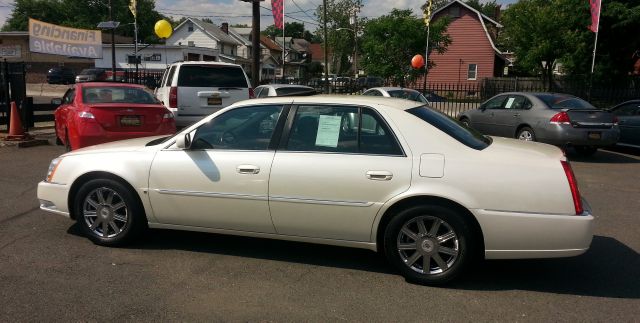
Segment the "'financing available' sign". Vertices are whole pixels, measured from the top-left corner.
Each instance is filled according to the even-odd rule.
[[[70,28],[47,23],[29,18],[29,41],[30,51],[34,52],[59,55],[74,57],[97,58],[102,58],[102,45],[101,32],[97,30],[89,30]]]

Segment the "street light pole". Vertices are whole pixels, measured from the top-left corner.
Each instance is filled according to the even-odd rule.
[[[112,66],[112,81],[116,81],[116,68],[115,63],[116,65],[115,44],[115,27],[111,29],[111,46]],[[109,0],[109,20],[113,22],[113,15],[112,17],[113,12],[112,7],[112,0]]]

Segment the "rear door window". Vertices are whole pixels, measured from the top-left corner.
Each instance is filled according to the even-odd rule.
[[[247,88],[249,87],[244,73],[241,68],[234,66],[199,65],[198,65],[181,65],[180,72],[178,78],[178,86],[187,87],[201,87],[234,88]]]

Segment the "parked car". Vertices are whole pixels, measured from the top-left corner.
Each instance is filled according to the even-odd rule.
[[[427,100],[431,103],[436,102],[443,102],[447,101],[447,98],[439,95],[432,91],[427,91],[424,95]]]
[[[366,89],[376,87],[382,87],[384,84],[384,79],[383,79],[379,77],[371,76],[367,76],[369,77],[361,77],[357,79],[357,86],[361,89]]]
[[[405,88],[397,87],[378,87],[369,89],[362,94],[365,96],[374,96],[391,97],[409,100],[419,102],[426,103],[430,102],[419,92],[415,90]]]
[[[53,67],[48,70],[46,77],[48,84],[71,84],[75,82],[75,75],[73,71],[69,68],[65,67]]]
[[[608,110],[610,112],[614,114],[618,119],[618,124],[620,131],[620,138],[616,145],[640,148],[640,100],[632,100],[620,104]]]
[[[91,68],[89,69],[84,69],[76,76],[75,81],[77,83],[95,81],[103,81],[107,80],[107,75],[105,69]]]
[[[513,139],[483,136],[421,103],[406,100],[357,96],[309,96],[249,100],[237,103],[207,117],[172,137],[141,138],[106,144],[63,155],[52,161],[45,180],[38,185],[38,197],[43,210],[65,215],[77,221],[80,229],[96,244],[110,246],[126,244],[148,227],[199,231],[354,247],[380,251],[408,280],[426,284],[442,284],[452,279],[479,257],[492,259],[535,258],[574,256],[586,252],[592,239],[592,216],[587,203],[583,202],[569,162],[559,148],[541,143],[522,143]]]
[[[317,93],[315,89],[311,87],[307,86],[300,85],[278,84],[271,84],[267,85],[263,85],[259,86],[254,89],[255,95],[258,98],[266,97],[283,96],[304,96],[313,95]]]
[[[536,93],[512,92],[497,95],[483,103],[479,108],[463,112],[457,116],[461,122],[485,134],[514,138],[529,141],[537,141],[562,146],[572,145],[578,153],[587,156],[593,155],[599,147],[614,145],[618,140],[620,132],[615,116],[611,113],[596,108],[589,103],[577,97],[565,94],[553,93]]]
[[[240,65],[220,62],[187,61],[174,63],[165,71],[160,85],[156,90],[156,96],[175,116],[177,126],[188,126],[208,115],[241,100],[249,99],[254,97],[254,93],[247,76]]]
[[[68,151],[107,142],[145,136],[174,134],[176,130],[173,115],[154,96],[152,92],[140,85],[102,82],[91,83],[80,83],[67,91],[62,99],[53,100],[55,104],[61,105],[54,111],[57,142],[66,146]]]

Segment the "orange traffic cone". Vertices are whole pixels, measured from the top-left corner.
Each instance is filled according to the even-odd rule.
[[[11,101],[11,112],[9,130],[9,134],[5,138],[5,140],[10,141],[18,141],[27,140],[31,138],[29,134],[24,132],[21,122],[17,107],[15,101]]]

